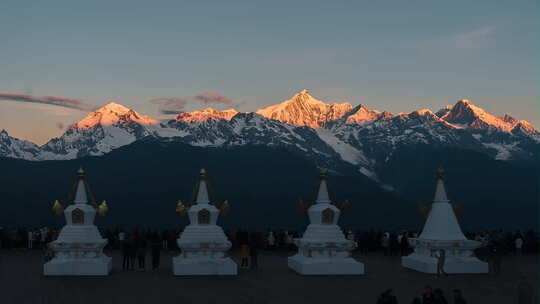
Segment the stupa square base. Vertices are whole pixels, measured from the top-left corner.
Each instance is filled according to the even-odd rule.
[[[43,273],[46,276],[108,276],[112,269],[112,258],[107,256],[99,258],[91,258],[83,259],[85,258],[73,259],[63,259],[55,258],[44,264]]]
[[[307,258],[300,256],[293,256],[288,258],[288,264],[289,268],[302,275],[364,275],[364,264],[355,260],[352,258],[337,258],[333,259],[317,258]]]
[[[229,258],[209,259],[198,259],[178,257],[173,257],[173,274],[176,276],[199,276],[222,275],[237,275],[237,267],[236,263]]]
[[[489,272],[489,268],[487,263],[481,261],[475,257],[469,257],[467,258],[463,257],[453,258],[447,257],[445,261],[444,271],[449,274],[484,274]],[[437,259],[429,256],[414,253],[410,255],[402,258],[402,266],[420,272],[432,274],[437,274]]]

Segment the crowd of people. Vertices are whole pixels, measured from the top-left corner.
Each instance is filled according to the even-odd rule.
[[[54,240],[58,237],[59,231],[58,229],[51,229],[47,227],[35,228],[6,228],[0,227],[0,249],[18,249],[22,248],[31,249],[42,249],[46,247],[45,245]]]
[[[142,271],[146,270],[146,258],[148,251],[150,251],[151,259],[151,270],[158,270],[160,263],[160,257],[163,244],[163,237],[160,233],[153,231],[147,231],[140,229],[136,229],[132,230],[118,230],[117,234],[113,236],[107,235],[109,240],[109,249],[118,248],[122,250],[122,270],[133,270],[137,269]]]
[[[143,271],[147,269],[146,259],[149,255],[152,261],[148,269],[155,270],[159,268],[161,251],[180,251],[176,241],[181,236],[181,230],[175,230],[123,229],[118,228],[101,230],[102,236],[108,240],[106,251],[121,250],[123,261],[123,270],[128,271],[136,270]],[[257,231],[245,229],[225,229],[225,233],[232,244],[232,250],[238,252],[240,260],[239,266],[244,269],[257,269],[259,250],[291,252],[295,249],[294,239],[302,236],[298,231],[277,230]],[[483,246],[476,251],[476,255],[481,259],[489,262],[491,272],[496,275],[501,272],[501,260],[504,255],[513,254],[518,256],[539,251],[539,239],[537,233],[531,230],[524,233],[520,231],[512,232],[505,232],[500,230],[466,233],[467,237],[481,242]],[[386,256],[404,256],[409,254],[413,251],[407,239],[417,237],[417,233],[405,231],[384,231],[380,230],[358,231],[346,230],[346,238],[357,243],[356,252],[362,254],[380,252]],[[44,250],[46,259],[50,257],[47,244],[58,237],[61,230],[47,227],[35,228],[0,228],[0,249],[15,250],[21,249],[30,250]],[[436,289],[426,286],[423,294],[412,300],[412,304],[444,304],[448,303],[463,304],[467,302],[459,289],[452,290],[452,302],[448,301],[442,289]],[[377,304],[398,304],[398,299],[389,288],[380,294]],[[523,278],[518,287],[520,297],[527,300],[530,296],[532,288]],[[444,262],[444,252],[437,252],[435,256]],[[441,270],[444,275],[443,264]],[[525,301],[519,303],[529,303]]]
[[[409,254],[412,249],[409,245],[408,238],[417,237],[418,233],[406,231],[386,231],[374,229],[370,230],[345,230],[346,238],[356,242],[358,252],[363,253],[380,251],[389,256],[401,256]],[[532,230],[525,232],[518,231],[512,232],[499,230],[465,233],[468,238],[482,242],[484,250],[490,247],[494,247],[503,254],[512,252],[516,254],[538,252],[540,248],[540,240],[538,234]],[[224,229],[227,236],[232,243],[234,249],[240,249],[242,244],[260,249],[275,250],[283,249],[291,251],[294,247],[294,239],[301,237],[300,231],[272,230],[260,231],[245,229]],[[0,248],[5,249],[17,248],[38,249],[44,249],[44,245],[54,240],[59,236],[60,229],[47,227],[35,228],[6,228],[0,227]],[[176,242],[182,232],[179,230],[117,229],[102,229],[102,234],[108,241],[108,249],[122,249],[124,244],[129,243],[129,237],[148,240],[152,239],[154,243],[159,238],[161,249],[170,250],[178,250]]]
[[[160,251],[165,250],[179,251],[176,241],[181,236],[181,230],[122,229],[102,229],[102,234],[109,242],[105,250],[121,250],[123,257],[123,269],[128,270],[139,269],[144,270],[146,266],[146,256],[151,255],[151,269],[159,269]],[[491,273],[498,275],[501,271],[502,256],[509,254],[520,255],[539,251],[539,238],[536,232],[530,230],[524,233],[520,231],[511,232],[499,230],[466,233],[467,237],[481,242],[483,246],[476,250],[476,255],[481,259],[489,263]],[[259,231],[244,229],[225,229],[226,234],[232,244],[232,249],[240,252],[240,268],[257,268],[258,250],[283,250],[291,251],[295,248],[294,239],[302,236],[299,231],[275,230]],[[361,231],[345,230],[346,238],[357,243],[356,251],[361,254],[366,254],[372,252],[381,252],[386,256],[404,256],[410,254],[413,249],[409,244],[409,238],[417,237],[417,233],[406,231],[387,231],[377,230]],[[0,228],[0,249],[15,249],[19,248],[48,250],[46,245],[58,237],[60,230],[46,227],[36,228]],[[435,252],[433,255],[444,262],[444,252]],[[445,274],[442,266],[440,273]]]
[[[439,288],[433,289],[430,285],[425,286],[422,294],[417,297],[413,298],[411,302],[406,302],[404,303],[417,304],[466,304],[468,303],[460,289],[453,289],[451,297],[447,298],[443,289]],[[533,287],[523,275],[517,285],[517,299],[516,303],[521,304],[533,304],[534,298],[534,294]],[[398,298],[394,294],[392,289],[388,289],[381,293],[377,301],[377,304],[399,304]]]
[[[458,304],[468,304],[464,297],[460,289],[456,289],[452,290],[452,302],[449,302],[446,297],[444,291],[440,288],[433,289],[430,285],[424,287],[424,291],[420,297],[416,297],[412,300],[411,304],[451,304],[449,303]],[[389,289],[381,293],[377,301],[377,304],[399,304],[397,297],[393,293],[392,289]]]

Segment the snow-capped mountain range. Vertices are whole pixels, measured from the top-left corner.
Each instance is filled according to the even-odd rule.
[[[311,96],[307,90],[302,90],[290,99],[254,112],[240,113],[233,109],[222,111],[209,108],[204,110],[182,113],[169,121],[160,121],[138,113],[117,103],[112,102],[91,113],[82,120],[70,126],[62,136],[52,139],[41,147],[28,141],[12,138],[4,131],[0,131],[0,157],[17,158],[33,161],[73,159],[88,156],[99,156],[144,138],[152,137],[165,141],[179,141],[195,146],[225,147],[244,145],[280,146],[304,155],[322,165],[332,166],[339,162],[354,166],[367,176],[377,179],[377,171],[395,151],[402,147],[424,145],[470,149],[484,153],[498,160],[518,160],[534,158],[540,144],[540,134],[530,123],[506,115],[499,117],[476,106],[467,100],[460,100],[454,105],[445,106],[435,113],[427,109],[417,110],[410,113],[393,114],[369,109],[364,105],[353,107],[350,103],[328,104]]]
[[[314,128],[320,128],[329,122],[340,118],[347,113],[351,111],[352,105],[348,103],[334,104],[328,104],[313,97],[309,94],[307,90],[303,90],[296,94],[292,98],[281,103],[258,110],[256,113],[267,118],[298,126],[308,126]]]

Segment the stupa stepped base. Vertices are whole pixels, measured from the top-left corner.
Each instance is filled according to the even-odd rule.
[[[173,274],[176,276],[200,276],[223,275],[237,275],[237,264],[230,258],[199,259],[191,258],[175,257],[173,260]]]
[[[475,257],[455,257],[457,258],[446,257],[444,268],[444,271],[449,274],[484,274],[489,272],[488,264],[481,261]],[[410,255],[402,258],[402,266],[420,272],[432,274],[437,274],[437,258],[415,253]]]
[[[344,234],[340,228],[336,225],[328,225],[310,224],[304,233],[302,238],[307,241],[308,240],[320,241],[331,242],[348,242],[345,238]]]
[[[44,264],[43,272],[45,276],[108,276],[112,269],[112,257],[103,256],[98,258],[87,258],[67,259],[55,258]]]
[[[66,225],[62,229],[58,238],[54,243],[95,243],[99,244],[104,243],[106,244],[107,240],[103,239],[100,234],[96,226],[92,225]]]
[[[193,243],[229,243],[229,242],[222,228],[216,225],[203,225],[205,226],[197,225],[193,225],[189,224],[191,225],[186,226],[179,240],[180,243],[184,243],[188,244]]]
[[[352,258],[309,258],[297,255],[288,258],[288,266],[296,272],[302,275],[364,275],[364,264],[355,260]]]

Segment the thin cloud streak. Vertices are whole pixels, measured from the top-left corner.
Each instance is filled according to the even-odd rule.
[[[245,104],[245,102],[235,102],[230,98],[222,95],[218,93],[204,93],[196,95],[190,98],[181,98],[177,97],[165,98],[157,98],[149,100],[148,102],[159,105],[159,113],[167,115],[175,115],[184,112],[185,107],[190,103],[195,102],[201,102],[206,105],[213,104],[225,105],[230,107],[237,108]]]
[[[181,110],[174,110],[160,109],[160,113],[166,115],[177,115],[186,111]]]
[[[157,98],[155,99],[149,100],[150,103],[158,104],[159,106],[159,110],[162,114],[169,115],[173,115],[177,114],[182,113],[184,109],[188,102],[186,99],[180,98]]]
[[[495,26],[484,26],[484,27],[461,33],[445,38],[441,39],[441,44],[461,48],[480,48],[492,45],[495,41],[494,35],[495,35]]]
[[[194,98],[206,104],[209,104],[214,103],[232,106],[233,105],[233,101],[229,98],[218,93],[201,93],[203,94],[196,95]]]
[[[96,107],[91,105],[87,104],[81,100],[61,97],[51,96],[36,96],[32,95],[18,94],[0,93],[0,100],[20,102],[31,103],[44,104],[58,106],[73,109],[84,111],[91,111],[96,109]]]
[[[496,44],[496,26],[483,26],[463,32],[443,35],[426,40],[414,41],[409,41],[397,47],[401,49],[407,49],[418,50],[428,52],[446,53],[451,53],[456,51],[465,52],[481,49],[494,47]]]

